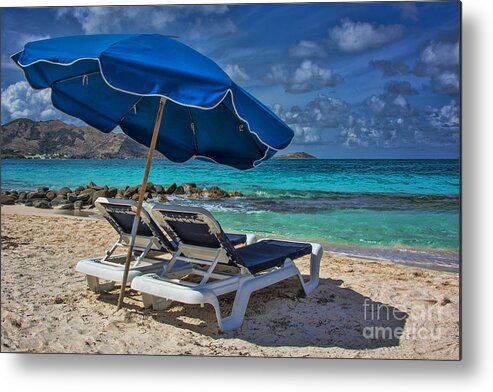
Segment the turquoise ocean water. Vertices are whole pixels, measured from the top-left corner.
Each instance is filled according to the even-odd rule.
[[[199,186],[217,185],[229,191],[238,190],[245,194],[246,198],[233,198],[220,201],[174,199],[175,203],[200,205],[212,211],[225,229],[258,233],[263,236],[285,237],[322,242],[327,250],[418,264],[440,265],[457,269],[459,261],[459,160],[272,160],[255,169],[246,172],[198,161],[181,164],[175,164],[162,160],[155,160],[149,179],[156,184],[167,185],[171,183],[194,182]],[[2,189],[30,190],[42,185],[57,188],[64,186],[75,187],[93,181],[98,185],[119,186],[140,184],[145,164],[145,160],[2,160]]]

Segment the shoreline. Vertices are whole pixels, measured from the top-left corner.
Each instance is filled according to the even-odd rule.
[[[429,262],[421,262],[417,260],[402,260],[392,256],[400,252],[417,252],[418,256],[423,253],[434,254],[438,256],[449,252],[445,250],[417,249],[389,247],[364,247],[353,244],[346,244],[330,243],[321,241],[324,251],[335,255],[346,256],[359,259],[376,261],[389,262],[405,266],[456,273],[459,273],[460,264],[452,265],[447,265]],[[99,220],[103,220],[96,209],[71,210],[51,209],[40,209],[33,207],[21,205],[1,205],[1,214],[9,214],[31,216],[48,216]],[[275,236],[281,239],[294,239],[281,236]],[[378,255],[379,250],[381,254],[390,254],[386,257]],[[260,239],[269,235],[257,235]],[[299,239],[301,242],[305,239]],[[449,253],[455,254],[453,251]]]

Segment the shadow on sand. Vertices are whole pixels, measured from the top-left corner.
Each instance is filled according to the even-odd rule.
[[[224,332],[219,331],[212,306],[186,305],[175,303],[168,309],[161,311],[143,308],[139,293],[131,290],[127,293],[126,308],[139,314],[152,317],[155,321],[209,336],[214,339],[239,339],[261,346],[277,347],[281,346],[302,347],[338,347],[348,349],[371,349],[398,346],[403,332],[408,314],[392,306],[374,301],[349,288],[341,287],[343,280],[320,279],[319,287],[310,295],[305,297],[296,279],[290,279],[252,294],[242,327],[238,331]],[[222,316],[229,314],[234,300],[234,293],[220,297]],[[118,290],[98,295],[99,299],[116,306],[118,295]]]

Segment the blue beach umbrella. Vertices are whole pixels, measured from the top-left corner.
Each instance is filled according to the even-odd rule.
[[[150,148],[138,203],[131,244],[129,248],[119,304],[121,308],[138,223],[154,149],[158,150],[171,161],[184,162],[194,157],[230,166],[241,170],[253,168],[289,145],[294,135],[291,129],[261,102],[231,80],[227,74],[212,60],[172,38],[155,34],[135,35],[91,35],[63,37],[26,43],[24,49],[10,57],[22,69],[27,80],[33,89],[51,88],[52,103],[58,109],[105,133],[110,132],[119,126],[123,132],[138,142]]]

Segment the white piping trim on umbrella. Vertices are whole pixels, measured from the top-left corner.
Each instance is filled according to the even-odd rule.
[[[266,152],[270,149],[277,151],[283,150],[272,146],[262,140],[258,133],[252,130],[248,121],[239,114],[236,108],[233,92],[231,88],[228,88],[223,96],[216,104],[211,107],[203,107],[195,105],[184,104],[169,97],[161,94],[142,94],[122,89],[112,85],[106,78],[103,71],[100,60],[99,58],[79,58],[69,63],[61,63],[43,59],[37,60],[25,65],[18,62],[13,59],[14,56],[24,50],[20,50],[9,57],[23,70],[25,76],[24,68],[28,67],[41,62],[45,62],[50,64],[64,66],[69,66],[74,64],[79,61],[88,60],[92,60],[97,61],[103,81],[111,88],[118,91],[138,96],[161,97],[165,98],[181,106],[190,107],[202,110],[211,110],[222,104],[229,92],[231,95],[233,108],[237,117],[247,124],[249,132],[255,135],[260,142],[268,148]],[[265,159],[266,153],[265,153],[261,160]],[[254,161],[258,162],[259,160]]]

